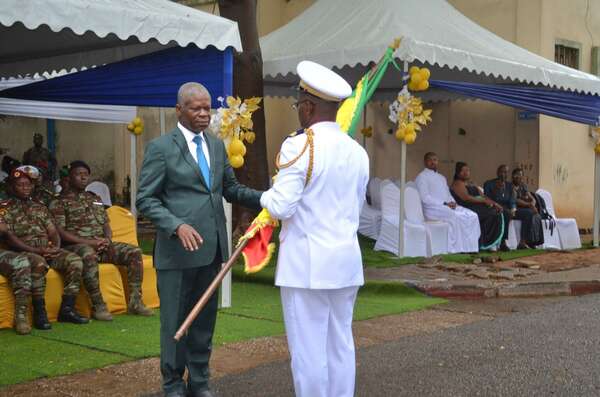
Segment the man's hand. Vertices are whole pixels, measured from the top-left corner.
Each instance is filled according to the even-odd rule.
[[[106,238],[95,238],[90,245],[95,249],[97,253],[102,253],[107,250],[110,244],[110,240]]]
[[[51,247],[46,247],[44,248],[40,248],[38,254],[42,256],[46,259],[53,259],[57,257],[60,253],[60,249],[59,248]]]
[[[187,224],[182,224],[177,228],[176,233],[184,248],[188,251],[195,251],[203,244],[203,240],[199,233],[191,226]]]

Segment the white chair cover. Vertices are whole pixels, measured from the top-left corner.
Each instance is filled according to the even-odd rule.
[[[545,242],[543,248],[556,248],[565,250],[581,248],[581,241],[577,224],[575,218],[557,218],[553,205],[553,200],[551,194],[547,191],[543,189],[538,189],[537,193],[544,199],[548,212],[556,219],[556,228],[553,236],[549,236],[550,232],[546,227],[544,221],[544,236]],[[556,241],[557,237],[559,241]]]
[[[520,240],[521,233],[522,221],[514,219],[509,222],[509,230],[507,242],[507,246],[512,250],[516,249]]]
[[[374,177],[369,181],[368,188],[369,195],[371,199],[371,205],[374,209],[381,210],[381,187],[382,181],[379,177]]]
[[[444,254],[448,254],[448,240],[449,226],[447,223],[439,221],[426,221],[423,212],[421,198],[414,182],[410,182],[406,184],[405,197],[405,217],[410,222],[416,224],[424,225],[427,232],[427,242],[428,256]]]
[[[97,181],[93,181],[86,187],[86,191],[92,192],[100,197],[102,201],[105,206],[112,206],[112,202],[110,196],[110,191],[108,187],[105,183]]]
[[[399,202],[400,190],[392,181],[384,181],[382,184],[382,217],[381,230],[375,246],[375,250],[380,251],[387,251],[398,255],[399,221]],[[421,224],[416,224],[405,219],[404,226],[404,252],[399,256],[414,257],[424,257],[428,255],[427,248],[427,234],[425,226]],[[407,201],[405,194],[405,202]]]
[[[375,240],[378,238],[381,226],[381,186],[382,182],[380,178],[374,177],[369,182],[367,187],[371,201],[371,205],[365,202],[361,211],[359,219],[359,225],[358,232],[363,235]]]

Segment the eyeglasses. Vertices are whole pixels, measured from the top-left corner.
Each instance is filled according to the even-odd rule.
[[[295,102],[291,105],[292,109],[297,110],[302,103],[306,102],[310,102],[310,100],[309,99],[305,99],[300,101]]]

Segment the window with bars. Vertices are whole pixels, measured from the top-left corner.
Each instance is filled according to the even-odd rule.
[[[575,69],[579,69],[579,55],[580,51],[579,48],[574,47],[562,44],[555,44],[555,62]]]

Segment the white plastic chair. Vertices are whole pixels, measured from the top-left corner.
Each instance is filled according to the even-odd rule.
[[[381,191],[382,217],[381,230],[374,248],[377,251],[387,251],[399,255],[398,241],[399,235],[399,206],[400,190],[392,181],[383,181]],[[423,257],[427,256],[427,232],[425,226],[421,224],[415,224],[405,219],[404,226],[404,251],[400,256],[413,257]],[[405,203],[406,201],[406,192],[405,194]]]
[[[512,219],[509,224],[509,230],[507,242],[507,246],[512,250],[516,249],[521,238],[521,233],[522,221],[514,219]]]
[[[374,177],[369,182],[367,187],[371,201],[371,205],[365,202],[361,211],[359,218],[359,226],[358,231],[359,233],[375,240],[378,238],[381,226],[381,183],[382,183],[381,179]]]
[[[554,231],[554,236],[558,235],[559,240],[559,244],[558,248],[565,250],[581,248],[581,241],[577,224],[575,218],[558,218],[555,213],[552,197],[550,193],[543,189],[538,189],[537,193],[544,199],[548,213],[554,217],[556,222],[556,227]],[[543,248],[555,248],[553,247],[547,247],[546,239],[550,232],[547,228],[544,220],[544,236],[545,242]],[[552,241],[553,245],[556,245],[556,240]],[[554,237],[550,237],[551,240]]]
[[[421,199],[418,191],[415,186],[414,182],[408,182],[405,191],[405,217],[407,221],[411,223],[424,225],[427,232],[427,244],[428,256],[430,256],[448,253],[448,240],[449,226],[446,222],[438,221],[426,221],[423,212]]]
[[[97,181],[93,181],[87,186],[85,190],[93,193],[99,196],[105,206],[112,206],[112,202],[110,196],[110,191],[108,187],[105,183]]]

